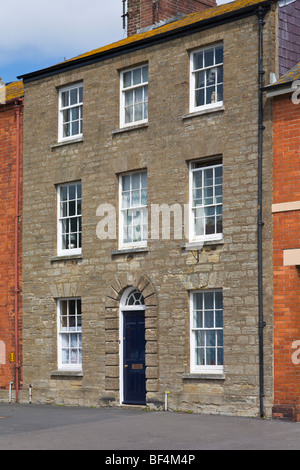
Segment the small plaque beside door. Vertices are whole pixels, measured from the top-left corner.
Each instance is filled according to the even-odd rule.
[[[143,369],[143,364],[132,364],[132,369],[135,370],[139,370]]]

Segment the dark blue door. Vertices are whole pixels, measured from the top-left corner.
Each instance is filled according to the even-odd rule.
[[[128,312],[124,312],[124,363],[124,403],[131,404],[146,404],[145,369],[145,318],[144,311],[130,311]]]

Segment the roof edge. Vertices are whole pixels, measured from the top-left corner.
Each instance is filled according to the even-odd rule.
[[[21,75],[16,78],[23,80],[24,84],[85,66],[137,50],[180,37],[223,24],[254,15],[259,9],[264,8],[269,10],[274,0],[266,0],[261,2],[232,11],[223,13],[217,16],[212,17],[200,20],[194,23],[178,27],[170,31],[159,33],[157,35],[139,39],[128,44],[124,44],[105,51],[101,51],[97,53],[82,57],[75,58],[31,73]]]

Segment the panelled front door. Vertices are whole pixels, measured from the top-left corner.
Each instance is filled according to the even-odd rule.
[[[123,362],[124,370],[123,374],[124,384],[124,398],[123,402],[126,404],[145,404],[146,402],[145,364],[145,314],[144,310],[139,311],[124,311],[123,314],[124,322],[123,337]]]

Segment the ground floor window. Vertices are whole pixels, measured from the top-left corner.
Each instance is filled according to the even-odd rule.
[[[223,353],[223,299],[221,290],[215,290],[213,291],[197,291],[191,293],[191,317],[190,321],[191,327],[191,339],[190,343],[191,353],[191,373],[209,372],[216,373],[222,373],[224,364]]]
[[[64,370],[81,370],[82,366],[82,326],[81,303],[81,299],[77,298],[71,299],[60,299],[57,304],[58,308],[58,368]]]

